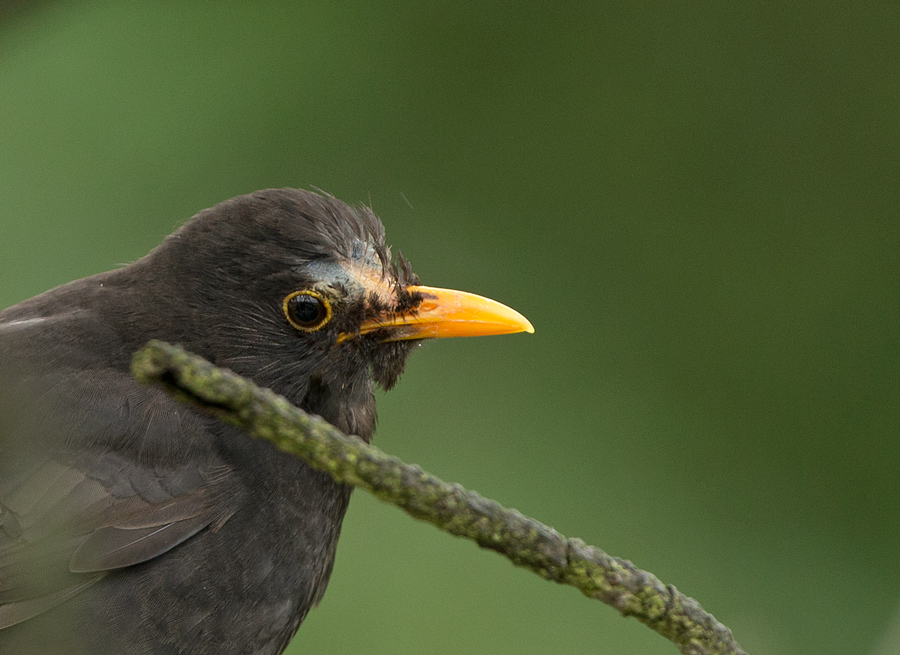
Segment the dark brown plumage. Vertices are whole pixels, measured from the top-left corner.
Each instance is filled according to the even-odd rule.
[[[331,197],[297,190],[266,190],[231,200],[198,214],[146,257],[122,269],[72,282],[0,312],[0,653],[174,653],[280,653],[326,588],[350,491],[327,476],[229,426],[181,407],[158,390],[139,386],[129,376],[130,355],[152,337],[174,342],[278,392],[346,432],[370,439],[375,428],[375,384],[390,388],[400,376],[409,353],[423,337],[464,335],[463,327],[437,334],[458,319],[441,315],[432,321],[422,298],[441,300],[443,291],[422,287],[404,259],[391,260],[380,221],[366,207],[351,207]],[[495,333],[530,329],[505,315]]]

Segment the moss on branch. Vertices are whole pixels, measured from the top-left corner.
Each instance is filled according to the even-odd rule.
[[[447,483],[413,465],[409,465],[354,436],[345,435],[319,417],[308,415],[278,395],[175,346],[153,340],[133,357],[132,371],[141,383],[162,385],[177,398],[233,424],[324,471],[343,483],[364,488],[385,502],[396,505],[418,519],[430,522],[446,532],[475,541],[479,546],[499,552],[514,563],[554,582],[573,586],[587,596],[601,601],[617,609],[622,615],[634,617],[677,645],[684,655],[744,655],[729,630],[692,599],[627,561],[610,555],[576,538],[567,538],[546,525],[456,484]]]

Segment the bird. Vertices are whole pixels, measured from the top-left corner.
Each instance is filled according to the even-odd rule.
[[[0,311],[0,653],[56,653],[138,655],[282,653],[309,612],[321,600],[331,573],[351,489],[294,457],[229,425],[180,404],[160,389],[139,385],[128,373],[132,354],[153,338],[175,343],[278,393],[302,409],[368,442],[376,427],[375,390],[394,387],[411,352],[426,339],[534,332],[529,320],[505,305],[470,293],[421,285],[407,260],[387,247],[383,224],[368,206],[347,204],[323,192],[285,188],[263,190],[229,199],[193,216],[144,257],[117,269],[65,284]]]

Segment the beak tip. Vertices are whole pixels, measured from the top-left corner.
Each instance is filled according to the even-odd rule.
[[[531,322],[522,315],[516,312],[516,322],[517,332],[522,332],[530,334],[534,334],[535,330]]]
[[[534,334],[535,330],[532,324],[525,316],[513,309],[504,307],[504,309],[508,310],[511,315],[512,322],[517,326],[517,332],[524,332],[530,334]]]

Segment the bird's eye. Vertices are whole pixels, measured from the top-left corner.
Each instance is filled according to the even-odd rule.
[[[312,332],[321,328],[331,319],[332,311],[329,301],[318,293],[310,290],[305,290],[292,293],[286,297],[283,303],[283,309],[285,316],[292,326],[303,331]]]

